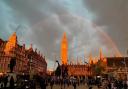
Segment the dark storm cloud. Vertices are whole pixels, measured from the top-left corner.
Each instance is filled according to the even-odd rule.
[[[56,4],[55,3],[54,1],[50,0],[35,0],[37,1],[33,0],[26,0],[28,1],[24,0],[15,0],[9,1],[11,0],[6,0],[6,2],[12,9],[13,7],[13,9],[18,16],[21,16],[21,18],[25,19],[30,23],[32,24],[30,25],[36,24],[41,21],[46,19],[50,16],[54,14],[62,14],[66,12],[67,11],[63,9],[60,5]]]
[[[42,4],[42,5],[46,3],[46,2],[42,0],[43,1],[39,0],[38,1],[38,3],[37,3],[33,0],[26,0],[28,1],[24,0],[11,0],[13,1],[9,0],[7,0],[5,1],[7,5],[11,7],[15,13],[16,15],[17,13],[18,18],[19,18],[23,19],[27,21],[31,24],[37,23],[39,21],[45,18],[46,16],[47,18],[47,13],[41,13],[40,8],[37,6],[41,6],[37,4],[43,3]]]
[[[128,36],[127,37],[128,29],[128,24],[127,26],[128,20],[128,1],[126,0],[84,0],[85,6],[88,9],[96,15],[96,19],[94,19],[94,21],[97,25],[102,26],[107,26],[107,27],[106,31],[113,40],[117,45],[121,52],[126,54],[126,51],[128,47],[127,48],[128,40],[127,42]]]

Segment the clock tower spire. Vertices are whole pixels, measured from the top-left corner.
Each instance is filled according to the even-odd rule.
[[[63,65],[67,64],[68,56],[68,43],[66,35],[66,33],[64,33],[63,36],[61,44],[61,60],[62,64],[65,64]]]

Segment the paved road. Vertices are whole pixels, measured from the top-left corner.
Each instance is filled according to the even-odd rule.
[[[77,85],[76,89],[88,89],[88,86],[82,85],[78,86]],[[61,87],[59,86],[54,86],[53,89],[61,89]],[[73,86],[68,86],[70,87],[66,87],[65,89],[74,89]],[[98,89],[98,88],[94,86],[93,89]],[[47,89],[51,89],[48,85]],[[64,88],[63,87],[63,89],[64,89]]]
[[[80,85],[79,87],[78,85],[76,89],[89,89],[87,85]],[[61,89],[61,86],[57,85],[55,85],[54,84],[53,89]],[[74,89],[73,86],[68,86],[70,87],[66,87],[65,89]],[[92,89],[99,89],[95,86],[94,85]],[[51,89],[50,86],[47,86],[47,89]],[[39,87],[36,89],[41,89]],[[64,88],[63,87],[63,89],[64,89]]]

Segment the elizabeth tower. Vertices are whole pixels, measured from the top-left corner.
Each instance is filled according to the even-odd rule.
[[[68,43],[66,35],[66,33],[64,33],[61,44],[61,60],[62,64],[65,64],[63,65],[67,64],[68,54]]]

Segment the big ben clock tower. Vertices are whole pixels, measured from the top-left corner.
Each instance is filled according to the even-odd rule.
[[[63,65],[67,64],[68,54],[68,44],[67,40],[66,33],[64,33],[61,44],[61,60],[62,64],[65,64]]]

